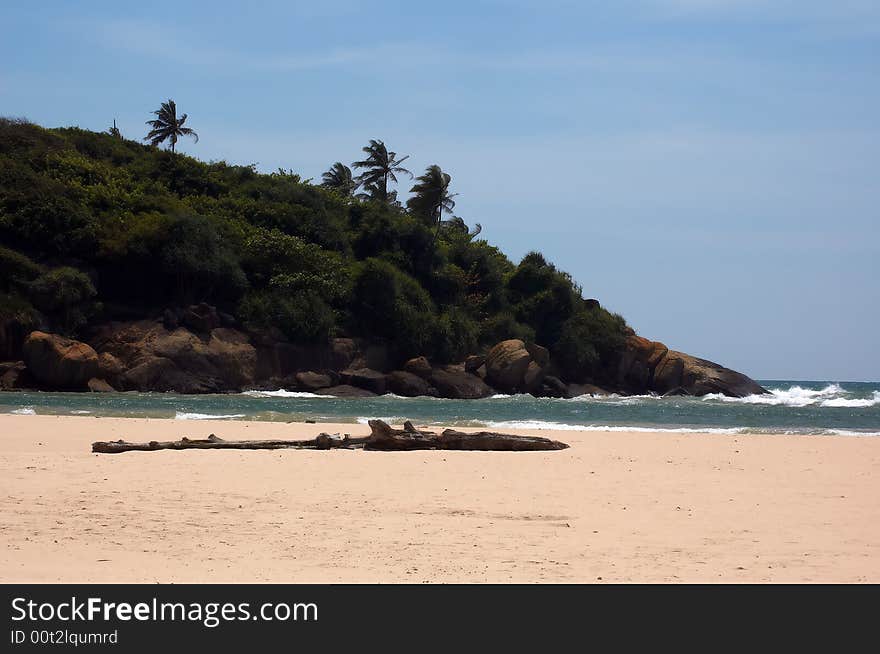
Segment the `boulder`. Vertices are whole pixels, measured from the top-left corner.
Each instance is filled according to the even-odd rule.
[[[556,376],[546,375],[543,380],[541,388],[538,395],[545,397],[553,397],[562,398],[566,397],[568,388],[564,382]]]
[[[488,352],[485,363],[486,367],[486,379],[488,383],[504,392],[534,392],[540,389],[547,368],[550,362],[550,356],[547,349],[538,345],[525,343],[517,338],[498,343]]]
[[[427,358],[421,356],[408,360],[404,365],[404,370],[421,377],[427,379],[432,375],[432,368]]]
[[[768,393],[765,389],[747,376],[713,362],[670,350],[665,354],[657,365],[653,378],[652,389],[658,393],[663,394],[672,392],[700,396],[712,393],[719,393],[733,397],[744,397],[750,395]]]
[[[296,387],[306,391],[314,391],[334,385],[333,380],[330,375],[310,371],[297,373],[294,377]]]
[[[376,394],[368,390],[349,385],[344,384],[321,389],[315,392],[318,394],[344,398],[373,397]]]
[[[34,331],[28,336],[23,346],[23,359],[30,373],[40,382],[51,388],[64,389],[82,389],[90,378],[94,377],[98,370],[98,356],[95,350],[87,344],[60,336],[39,331]]]
[[[6,391],[30,389],[36,387],[36,381],[28,372],[25,363],[22,361],[0,363],[0,390]]]
[[[108,352],[101,352],[99,355],[99,377],[106,380],[113,385],[118,384],[117,380],[121,377],[124,372],[124,366],[120,360]]]
[[[489,350],[486,358],[487,380],[496,388],[505,392],[514,392],[522,387],[524,377],[532,358],[523,341],[518,339],[511,339],[499,343]]]
[[[464,368],[466,372],[474,373],[484,365],[486,360],[486,356],[482,355],[471,355],[466,358],[464,364]]]
[[[94,392],[114,392],[117,390],[114,388],[104,380],[99,378],[91,378],[87,383],[87,387],[89,391]]]
[[[182,327],[169,331],[162,324],[151,321],[137,321],[122,323],[111,323],[98,330],[90,343],[101,352],[100,373],[92,375],[106,380],[123,390],[154,391],[171,391],[183,393],[195,393],[231,391],[253,386],[256,376],[256,350],[245,333],[229,328],[216,328],[207,333],[197,335]]]
[[[692,395],[687,390],[681,387],[677,387],[664,393],[663,393],[662,397],[687,396]]]
[[[398,370],[391,372],[387,377],[387,390],[397,395],[408,397],[427,396],[437,397],[438,393],[437,389],[430,385],[427,380],[411,372]]]
[[[657,342],[635,335],[631,335],[626,338],[625,345],[618,362],[616,378],[616,385],[621,388],[637,392],[643,392],[651,388],[652,380],[657,366],[669,350],[663,343]]]
[[[437,390],[441,397],[455,399],[477,399],[487,397],[493,394],[493,390],[481,379],[476,375],[466,372],[463,367],[447,366],[433,369],[429,381]]]
[[[214,307],[203,302],[197,305],[192,305],[185,310],[180,318],[180,322],[191,330],[197,332],[208,333],[212,330],[221,326],[221,319],[215,307]]]
[[[342,384],[354,386],[368,390],[375,394],[380,395],[386,393],[386,379],[383,373],[367,368],[359,368],[361,369],[347,370],[340,372],[340,380]]]

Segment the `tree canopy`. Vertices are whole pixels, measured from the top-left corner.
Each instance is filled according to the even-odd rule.
[[[364,171],[358,179],[339,161],[314,185],[289,170],[263,174],[254,167],[204,162],[113,135],[74,128],[46,129],[22,120],[0,119],[0,317],[34,320],[73,335],[105,320],[161,316],[164,309],[204,301],[215,305],[249,329],[276,328],[294,342],[319,341],[342,335],[387,340],[398,357],[426,355],[438,362],[451,362],[505,338],[525,338],[550,348],[575,367],[571,377],[596,376],[629,331],[623,319],[583,299],[582,288],[536,251],[514,263],[457,217],[439,222],[454,206],[450,175],[434,164],[417,179],[406,207],[396,204],[388,186],[409,173],[400,165],[406,160],[373,139],[365,149],[366,158],[352,165]],[[177,138],[188,133],[171,100],[158,111],[153,139],[167,139],[173,148]],[[361,198],[352,195],[356,184],[366,188]]]

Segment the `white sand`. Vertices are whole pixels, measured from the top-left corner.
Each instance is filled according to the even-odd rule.
[[[528,431],[571,443],[569,450],[541,453],[302,451],[170,451],[97,456],[89,451],[92,440],[165,440],[216,433],[226,439],[311,437],[321,430],[367,434],[367,426],[2,415],[0,419],[0,582],[461,582],[746,582],[880,582],[880,438]]]

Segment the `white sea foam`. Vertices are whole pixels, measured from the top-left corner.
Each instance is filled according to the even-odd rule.
[[[880,404],[880,391],[874,391],[872,398],[860,398],[856,399],[838,398],[827,399],[821,402],[820,406],[824,407],[839,408],[864,408],[874,406]]]
[[[9,413],[20,415],[35,415],[36,413],[33,407],[24,407],[22,408],[13,410]]]
[[[195,420],[224,419],[241,418],[245,417],[245,414],[238,414],[216,415],[199,413],[183,412],[177,411],[174,419],[183,420]]]
[[[73,410],[72,409],[71,414],[76,415],[85,415],[90,414],[93,412],[86,410]]]
[[[482,426],[501,429],[523,429],[546,430],[575,431],[631,432],[672,433],[698,433],[731,434],[744,433],[746,428],[715,428],[711,427],[689,428],[658,428],[635,426],[587,425],[579,425],[537,420],[529,420],[525,421],[488,421],[482,422]]]
[[[254,390],[244,392],[243,395],[247,395],[252,397],[265,398],[279,397],[286,398],[300,398],[323,399],[332,398],[335,396],[329,395],[320,395],[315,393],[300,391],[290,391],[282,389],[272,391]]]
[[[754,404],[776,406],[780,405],[794,407],[803,407],[818,404],[822,406],[835,406],[823,404],[827,401],[841,399],[835,396],[847,395],[846,391],[838,384],[831,384],[820,390],[808,389],[797,386],[793,386],[787,389],[771,389],[769,394],[751,395],[741,398],[729,397],[722,394],[709,394],[702,397],[704,401],[713,400],[731,403]]]

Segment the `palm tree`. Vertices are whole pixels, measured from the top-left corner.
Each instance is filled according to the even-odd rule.
[[[113,124],[108,130],[108,134],[116,138],[123,139],[121,133],[116,124],[116,120],[114,118]]]
[[[415,195],[407,202],[407,206],[411,212],[421,217],[433,225],[436,224],[439,230],[443,212],[451,213],[455,206],[454,198],[459,194],[449,194],[449,185],[451,181],[451,177],[448,173],[444,173],[439,166],[435,164],[428,167],[423,175],[417,178],[417,183],[409,191]]]
[[[408,174],[412,179],[412,173],[408,170],[399,165],[409,158],[408,155],[397,160],[397,153],[388,151],[384,143],[380,140],[371,139],[369,145],[362,149],[369,156],[364,160],[352,163],[353,168],[363,168],[367,170],[358,178],[359,184],[363,184],[372,199],[377,199],[390,204],[396,200],[396,193],[390,195],[388,189],[389,180],[397,184],[396,173]]]
[[[329,170],[323,173],[321,185],[326,188],[336,190],[346,197],[351,197],[358,184],[353,177],[351,169],[340,162],[336,162]]]
[[[176,144],[180,136],[191,136],[197,144],[198,140],[197,132],[183,125],[187,119],[187,114],[183,114],[178,119],[175,102],[170,99],[166,102],[162,103],[159,109],[152,113],[158,118],[145,122],[153,128],[143,140],[150,142],[152,146],[157,146],[165,141],[170,140],[172,154],[174,153]]]

